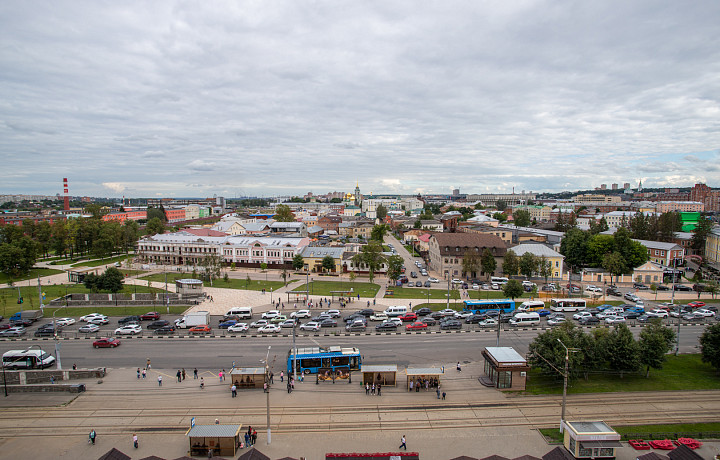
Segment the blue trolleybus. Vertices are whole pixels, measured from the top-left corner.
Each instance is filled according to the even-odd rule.
[[[465,300],[463,311],[471,311],[475,314],[485,314],[492,311],[496,311],[500,313],[512,313],[515,309],[515,304],[514,300],[508,299],[494,299],[490,300]]]
[[[356,371],[361,369],[362,357],[358,348],[350,347],[330,346],[332,347],[306,347],[297,349],[297,360],[291,348],[288,354],[287,369],[289,374],[293,372],[293,363],[297,362],[297,371],[306,374],[317,374],[321,368],[325,371],[331,369],[334,371],[339,370],[343,370]]]

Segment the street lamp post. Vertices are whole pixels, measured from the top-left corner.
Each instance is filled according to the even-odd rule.
[[[565,357],[565,370],[563,375],[564,379],[563,391],[562,408],[560,430],[562,434],[563,431],[563,424],[565,419],[566,409],[566,400],[567,388],[569,369],[569,353],[579,351],[578,349],[566,347],[562,341],[558,337],[557,341],[562,345],[566,352]]]

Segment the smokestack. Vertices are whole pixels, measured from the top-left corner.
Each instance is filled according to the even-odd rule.
[[[65,211],[69,211],[70,207],[69,206],[68,183],[68,179],[67,178],[63,178],[63,189],[64,197],[63,195],[64,203],[64,209]]]

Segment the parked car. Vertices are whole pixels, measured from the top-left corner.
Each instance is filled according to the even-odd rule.
[[[149,320],[151,321],[155,321],[160,319],[160,314],[157,312],[149,312],[140,316],[140,320],[143,321]]]
[[[113,338],[100,338],[96,340],[92,343],[93,348],[115,348],[121,344],[120,340]]]
[[[98,325],[92,324],[87,324],[89,325],[84,325],[79,328],[77,332],[84,333],[93,333],[99,331],[100,327]]]
[[[238,332],[245,332],[249,330],[249,327],[247,323],[237,323],[227,328],[229,333],[230,332],[234,333]]]
[[[290,316],[292,318],[299,318],[297,319],[304,318],[308,318],[312,317],[310,311],[306,309],[302,309],[291,313]]]
[[[397,328],[397,324],[392,322],[386,321],[376,326],[375,327],[376,331],[395,331]]]
[[[277,333],[281,331],[281,327],[276,324],[266,324],[268,325],[262,327],[257,331],[262,334],[273,333]]]
[[[406,329],[409,330],[420,330],[425,329],[429,326],[424,322],[418,321],[413,322],[413,323],[406,325]]]
[[[131,316],[127,316],[117,321],[121,325],[123,325],[134,321],[139,323],[141,321],[139,316],[135,315]]]
[[[300,325],[299,328],[301,330],[306,330],[315,332],[320,330],[320,326],[319,322],[311,321]]]
[[[212,330],[210,326],[206,325],[199,325],[191,328],[187,331],[191,334],[207,334],[212,332]]]

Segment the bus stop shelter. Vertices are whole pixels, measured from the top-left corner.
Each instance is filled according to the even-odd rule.
[[[265,368],[259,367],[257,368],[236,368],[231,371],[230,375],[232,384],[235,384],[238,389],[249,388],[263,388],[265,381]]]
[[[406,383],[406,388],[410,390],[410,383],[412,380],[414,389],[417,385],[421,385],[420,388],[425,388],[425,380],[429,381],[428,388],[435,388],[440,385],[440,378],[443,372],[438,368],[424,368],[408,367],[406,371],[407,378]]]
[[[190,456],[208,456],[208,451],[212,450],[213,456],[223,456],[234,457],[240,445],[240,435],[241,425],[225,425],[215,424],[213,425],[196,425],[189,430],[186,434],[189,440],[190,452]]]
[[[391,385],[396,387],[397,373],[397,367],[396,363],[391,365],[363,365],[361,371],[363,376],[362,381],[363,385],[368,384],[379,383],[384,386]]]

